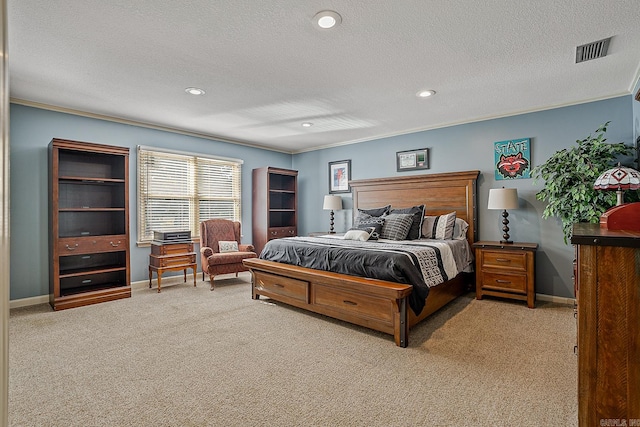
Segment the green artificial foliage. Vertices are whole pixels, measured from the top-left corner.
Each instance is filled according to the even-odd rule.
[[[631,155],[635,149],[622,143],[606,143],[605,133],[610,121],[596,129],[596,136],[590,135],[584,139],[576,141],[577,145],[567,149],[560,150],[550,157],[545,163],[534,168],[531,173],[535,183],[539,178],[545,181],[545,187],[536,194],[536,199],[549,202],[543,211],[542,218],[556,217],[561,219],[565,244],[571,236],[573,223],[581,222],[598,223],[601,215],[609,208],[616,204],[616,196],[614,191],[594,190],[593,185],[597,178],[605,171],[615,166],[618,158]],[[638,192],[626,192],[625,199],[638,199]]]

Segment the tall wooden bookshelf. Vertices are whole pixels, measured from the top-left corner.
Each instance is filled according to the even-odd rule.
[[[253,169],[252,206],[252,243],[259,255],[265,244],[270,240],[285,237],[292,237],[297,235],[297,171],[270,167]]]
[[[50,183],[49,187],[50,231],[50,304],[56,310],[77,307],[131,296],[130,279],[128,166],[129,148],[59,139],[53,139],[49,145]]]

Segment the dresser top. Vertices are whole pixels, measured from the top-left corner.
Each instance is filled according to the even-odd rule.
[[[609,230],[600,226],[600,224],[582,223],[576,223],[573,227],[573,231],[571,239],[571,244],[588,245],[616,246],[635,247],[640,247],[640,232],[635,231],[617,230]]]

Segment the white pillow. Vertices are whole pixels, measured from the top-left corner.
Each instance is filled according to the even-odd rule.
[[[354,229],[347,231],[344,236],[343,239],[348,240],[367,241],[371,234],[364,230],[359,230]]]
[[[237,241],[219,241],[218,243],[219,249],[219,253],[223,253],[236,252],[238,251],[238,245]]]
[[[460,218],[456,218],[453,233],[453,239],[456,240],[465,240],[467,237],[467,233],[469,226],[467,222]]]

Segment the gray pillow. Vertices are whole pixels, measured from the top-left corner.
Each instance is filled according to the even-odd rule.
[[[421,231],[424,215],[425,205],[418,205],[409,208],[395,209],[391,209],[390,214],[410,214],[413,216],[412,220],[412,224],[409,232],[405,239],[410,240],[418,239],[422,236]]]
[[[406,240],[413,222],[413,214],[392,214],[394,213],[384,216],[384,223],[382,227],[381,238],[395,240]]]

